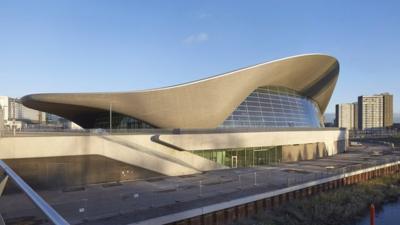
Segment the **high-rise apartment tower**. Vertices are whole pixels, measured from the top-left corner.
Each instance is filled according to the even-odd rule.
[[[387,93],[377,95],[369,96],[359,96],[358,99],[358,125],[360,129],[381,128],[385,127],[389,127],[393,125],[393,96]]]
[[[359,128],[358,127],[358,104],[356,103],[346,103],[342,104],[337,104],[336,106],[335,115],[336,113],[335,121],[335,125],[340,128],[355,129]]]

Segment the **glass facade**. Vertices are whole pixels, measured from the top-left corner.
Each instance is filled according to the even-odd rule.
[[[155,128],[155,127],[145,122],[132,117],[126,116],[122,114],[114,112],[112,114],[112,128],[115,129],[148,129]],[[95,122],[93,127],[107,129],[111,128],[110,127],[110,116],[109,112],[103,112],[96,116]]]
[[[255,147],[241,148],[229,149],[207,150],[198,150],[191,152],[207,159],[211,160],[223,165],[234,168],[239,167],[250,167],[268,165],[281,162],[282,160],[282,146],[278,146],[274,147]]]
[[[320,119],[321,115],[318,105],[312,100],[290,89],[282,87],[259,87],[248,96],[237,108],[223,123],[220,127],[225,128],[234,128],[241,127],[245,128],[252,127],[256,128],[271,127],[311,127],[316,128],[324,126]]]

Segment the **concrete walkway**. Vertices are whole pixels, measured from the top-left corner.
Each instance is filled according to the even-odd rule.
[[[80,191],[63,192],[58,190],[38,192],[39,194],[53,206],[72,224],[127,224],[205,206],[280,189],[295,185],[328,177],[343,173],[367,168],[391,162],[400,160],[400,154],[391,151],[388,147],[370,145],[365,147],[352,148],[347,153],[316,160],[280,164],[273,167],[262,167],[220,170],[194,175],[155,178],[151,179],[124,183],[120,185],[91,185]],[[0,212],[6,220],[10,218],[33,215],[37,218],[43,218],[39,211],[33,208],[33,204],[27,204],[26,197],[21,194],[12,194],[0,197]]]

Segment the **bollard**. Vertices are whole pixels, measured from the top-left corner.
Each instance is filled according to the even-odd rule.
[[[254,172],[254,186],[257,186],[257,174],[258,173]]]
[[[370,225],[375,225],[375,209],[374,204],[371,204],[370,207]]]
[[[202,197],[202,182],[200,179],[199,184],[199,197]]]
[[[84,204],[83,203],[83,208],[80,208],[79,211],[81,213],[83,213],[83,221],[89,220],[88,219],[87,211],[88,209],[88,199],[82,199],[82,200]]]
[[[155,207],[155,192],[153,191],[154,192],[150,192],[150,207],[153,208]]]

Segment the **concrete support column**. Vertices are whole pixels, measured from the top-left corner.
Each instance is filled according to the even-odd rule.
[[[246,209],[245,205],[244,205],[237,206],[237,210],[236,208],[237,214],[237,219],[240,219],[238,220],[245,218],[246,216]]]
[[[202,225],[202,223],[201,216],[196,216],[198,217],[194,217],[190,219],[190,225]]]
[[[264,202],[266,201],[262,200],[258,200],[256,203],[256,212],[259,213],[265,211],[265,207]]]
[[[273,198],[273,200],[272,207],[275,208],[279,206],[280,204],[279,200],[279,196],[275,196],[271,198]]]
[[[301,197],[303,198],[307,196],[307,191],[304,187],[302,190],[301,188]]]
[[[254,202],[252,202],[247,204],[246,205],[246,215],[249,217],[256,214],[256,209],[255,209],[256,207]]]
[[[267,198],[266,200],[265,198],[265,209],[268,209],[266,210],[271,209],[273,208],[273,200],[271,198]]]
[[[175,224],[177,225],[190,225],[189,220],[182,220],[184,221],[180,221]]]
[[[206,214],[202,216],[203,225],[208,225],[208,224],[212,225],[216,224],[214,222],[214,213],[208,213],[210,214]]]
[[[226,220],[226,224],[227,222],[228,224],[233,222],[235,221],[237,217],[236,216],[236,212],[235,208],[229,208],[225,210],[226,218],[225,216]]]
[[[215,225],[224,225],[226,224],[225,215],[225,210],[219,210],[221,211],[217,211],[215,214],[215,223],[216,221]]]
[[[301,198],[301,194],[300,190],[296,190],[295,193],[295,198],[297,199]]]
[[[286,195],[287,194],[281,194],[280,196],[279,194],[280,200],[280,204],[285,204],[287,202]]]
[[[292,190],[292,192],[289,192],[288,195],[288,200],[289,202],[294,200],[295,198],[295,194]]]
[[[317,193],[317,189],[316,186],[312,186],[311,189],[312,193],[315,194]]]
[[[324,192],[324,185],[323,184],[319,184],[318,187],[320,193]]]

